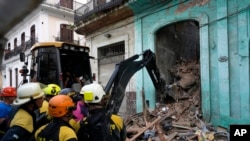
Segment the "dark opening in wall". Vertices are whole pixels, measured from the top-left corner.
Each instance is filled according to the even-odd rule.
[[[199,22],[192,20],[188,20],[186,21],[182,21],[170,24],[163,27],[156,32],[156,52],[157,64],[161,70],[162,76],[166,83],[169,87],[168,96],[170,95],[175,101],[185,97],[187,98],[191,92],[196,92],[197,90],[200,95],[200,67],[199,63],[200,55],[200,50],[199,27]],[[194,86],[196,88],[191,91],[190,89]]]
[[[198,25],[199,23],[195,21],[181,21],[183,22],[179,22],[168,25],[158,30],[156,34],[156,44],[157,62],[159,66],[161,71],[164,75],[164,79],[169,83],[173,81],[169,71],[173,66],[175,66],[178,61],[182,59],[187,60],[192,60],[199,61],[200,55],[199,31],[199,27]]]

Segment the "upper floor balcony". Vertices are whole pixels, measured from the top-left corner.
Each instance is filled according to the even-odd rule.
[[[76,2],[72,0],[44,0],[43,4],[47,5],[60,9],[60,8],[66,10],[73,11],[79,8],[82,4],[83,3]]]
[[[101,28],[112,24],[132,16],[134,15],[132,10],[127,6],[129,0],[90,0],[88,3],[84,4],[80,7],[73,12],[75,12],[74,19],[74,23],[77,27],[76,32],[80,34],[85,35],[89,34],[94,31]]]
[[[79,43],[80,45],[79,40],[66,39],[61,37],[55,37],[55,41],[59,41],[71,43],[79,45]]]
[[[7,60],[15,56],[16,56],[22,52],[26,51],[26,50],[31,48],[37,41],[37,38],[29,38],[31,39],[18,46],[14,47],[15,48],[11,50],[10,48],[6,49],[4,52],[4,60]]]

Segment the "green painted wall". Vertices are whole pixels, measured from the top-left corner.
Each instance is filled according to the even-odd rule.
[[[129,6],[135,11],[135,53],[141,53],[143,50],[148,49],[155,50],[155,32],[164,26],[179,21],[192,19],[199,22],[200,30],[200,53],[201,75],[202,110],[204,116],[207,121],[220,126],[227,127],[231,124],[243,124],[250,123],[250,93],[249,89],[250,83],[249,59],[250,9],[250,0],[164,0],[166,1],[158,0],[130,0]],[[136,74],[137,82],[137,96],[137,111],[142,112],[141,94],[142,88],[144,88],[146,97],[149,102],[150,107],[154,107],[155,103],[155,98],[153,85],[145,69]]]

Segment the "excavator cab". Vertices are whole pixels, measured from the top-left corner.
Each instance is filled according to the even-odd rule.
[[[81,46],[79,45],[62,42],[41,42],[34,45],[31,49],[31,57],[27,58],[25,62],[25,55],[20,53],[20,61],[24,61],[25,66],[28,68],[30,73],[22,74],[24,73],[20,72],[24,79],[28,78],[28,81],[23,82],[40,82],[46,84],[51,84],[51,83],[59,85],[62,88],[72,88],[74,83],[78,83],[80,87],[83,85],[81,80],[79,79],[83,76],[89,79],[90,82],[92,82],[92,75],[90,63],[90,59],[94,57],[89,56],[89,48],[85,46]],[[28,61],[32,61],[29,65]]]

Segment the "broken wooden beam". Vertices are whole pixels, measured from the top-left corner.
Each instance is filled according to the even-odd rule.
[[[133,141],[143,133],[157,122],[161,120],[163,118],[159,117],[152,122],[153,123],[147,124],[149,125],[144,128],[130,139],[127,141]]]

